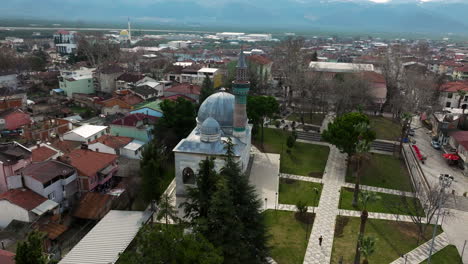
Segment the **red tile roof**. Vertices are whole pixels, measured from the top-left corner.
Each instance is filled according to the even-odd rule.
[[[466,149],[468,149],[468,131],[456,131],[448,134],[455,139],[457,143],[461,145]]]
[[[197,85],[193,85],[188,83],[183,83],[172,86],[172,87],[165,90],[165,91],[174,93],[183,94],[193,94],[200,95],[201,87]]]
[[[47,199],[37,194],[30,190],[26,189],[13,189],[1,194],[0,195],[0,200],[7,200],[11,203],[23,208],[29,211],[35,208],[47,200]]]
[[[30,164],[21,171],[24,176],[29,176],[44,184],[58,177],[67,177],[75,173],[75,169],[68,165],[58,161],[52,160],[40,162]]]
[[[92,192],[87,192],[84,196],[80,201],[77,207],[74,212],[73,216],[79,218],[86,219],[90,219],[97,220],[102,218],[110,209],[110,204],[113,198],[111,195]]]
[[[115,125],[130,126],[137,126],[138,122],[147,119],[149,123],[152,123],[156,122],[158,118],[156,117],[140,113],[133,113],[135,114],[130,114],[120,119],[115,120],[111,123]]]
[[[461,72],[468,72],[468,64],[460,67],[458,67],[456,69],[456,71]]]
[[[82,145],[80,144],[83,143],[78,141],[62,140],[57,140],[53,142],[52,141],[52,146],[57,149],[64,153],[68,153],[74,149],[75,149]]]
[[[459,90],[461,90],[468,91],[468,81],[458,81],[456,82],[450,82],[446,83],[441,86],[441,90],[447,92],[456,92]]]
[[[99,142],[114,149],[119,149],[130,143],[133,139],[133,138],[121,136],[104,135],[89,143],[91,144]]]
[[[120,81],[124,81],[130,83],[135,83],[140,80],[144,78],[144,75],[137,73],[124,73],[118,77],[117,80]]]
[[[5,250],[1,250],[0,248],[0,263],[3,264],[15,264],[15,259],[14,261],[15,254],[11,252]]]
[[[195,100],[187,96],[179,94],[174,95],[165,97],[162,97],[161,100],[166,100],[177,101],[178,98],[183,98],[189,101],[195,102]]]
[[[267,65],[273,62],[265,56],[257,55],[251,55],[247,57],[248,60],[258,64]]]
[[[128,95],[122,96],[119,99],[131,106],[138,104],[144,101],[143,99],[138,96],[137,96],[133,94],[126,94]]]
[[[376,72],[366,71],[365,72],[359,73],[363,79],[373,83],[386,83],[385,77],[381,74]]]
[[[47,160],[56,154],[58,153],[54,150],[48,147],[44,146],[40,146],[39,148],[36,148],[32,150],[32,161],[35,162],[39,162]]]
[[[61,157],[60,160],[69,164],[76,168],[80,173],[82,175],[91,177],[101,170],[105,168],[112,163],[116,161],[118,157],[117,155],[105,153],[82,149],[75,149],[68,154]]]
[[[114,97],[104,101],[99,102],[105,107],[110,107],[119,106],[120,108],[131,109],[132,107],[131,105],[127,103],[116,97]]]
[[[47,233],[49,239],[54,240],[56,239],[67,230],[68,230],[68,227],[67,226],[52,222],[49,222],[49,223],[42,225],[39,226],[38,230],[41,232]]]

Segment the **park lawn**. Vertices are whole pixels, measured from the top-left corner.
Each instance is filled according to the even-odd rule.
[[[310,233],[312,226],[296,220],[295,216],[295,212],[268,210],[264,212],[265,220],[269,235],[269,245],[271,248],[271,257],[279,264],[302,264],[305,254]]]
[[[304,122],[307,124],[309,124],[321,126],[323,122],[325,115],[316,113],[313,113],[311,117],[310,113],[304,113]],[[300,115],[301,117],[300,113],[293,113],[287,117],[287,120],[294,121],[295,121],[298,123],[300,123],[301,122]]]
[[[325,169],[329,153],[329,147],[327,146],[296,142],[290,153],[287,152],[286,140],[290,132],[287,132],[279,129],[265,128],[263,151],[267,153],[277,153],[281,154],[280,168],[280,172],[284,173],[321,178]],[[260,137],[259,132],[255,144],[261,149]]]
[[[409,173],[404,162],[390,155],[371,153],[370,152],[368,160],[363,161],[363,167],[361,170],[361,184],[365,185],[405,191],[412,191],[412,187]],[[354,173],[351,166],[348,166],[346,178],[346,182],[355,183]]]
[[[306,202],[306,206],[318,206],[319,201],[323,185],[319,183],[288,179],[284,178],[280,178],[279,189],[279,204],[289,204],[296,205],[300,201]],[[318,194],[314,191],[314,187],[318,189]]]
[[[388,118],[383,117],[379,116],[369,116],[370,124],[372,130],[376,132],[376,138],[379,139],[397,141],[401,134],[401,126],[399,123]]]
[[[377,264],[390,263],[400,257],[400,256],[409,252],[418,246],[417,242],[418,230],[416,224],[409,222],[402,222],[374,219],[368,219],[365,232],[365,236],[370,236],[376,238],[376,248],[374,254],[369,257],[369,264]],[[353,263],[360,222],[360,218],[356,217],[350,217],[338,216],[335,228],[335,233],[332,252],[332,259],[331,263],[337,264],[342,256],[345,263]],[[428,241],[431,237],[432,231],[432,226],[428,226],[425,236]],[[427,241],[421,241],[421,244]],[[364,259],[361,255],[361,261]]]
[[[417,198],[411,197],[406,197],[407,203],[411,208],[407,210],[403,209],[403,204],[407,204],[402,202],[402,196],[390,194],[385,193],[375,192],[380,198],[378,201],[367,203],[367,211],[370,212],[409,215],[419,212],[419,213],[423,212],[420,204]],[[353,195],[354,189],[342,187],[341,190],[340,204],[339,207],[341,209],[353,210],[357,210],[361,211],[361,204],[359,201],[357,207],[352,206]],[[418,210],[413,209],[416,204],[419,207]]]
[[[458,252],[457,248],[453,245],[449,245],[444,248],[438,252],[431,256],[431,263],[434,264],[462,264],[462,260]],[[427,260],[424,261],[420,263],[423,264],[427,263]]]

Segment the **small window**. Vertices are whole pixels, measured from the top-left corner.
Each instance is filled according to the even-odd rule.
[[[448,93],[447,96],[447,98],[453,98],[453,93]]]
[[[451,107],[451,102],[446,102],[446,107]]]
[[[183,183],[186,184],[195,184],[195,177],[194,173],[192,169],[188,167],[187,167],[183,170],[182,174],[183,178]]]
[[[55,192],[54,191],[52,192],[48,195],[48,199],[50,200],[54,200],[55,198]]]

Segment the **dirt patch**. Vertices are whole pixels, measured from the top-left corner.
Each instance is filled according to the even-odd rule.
[[[321,178],[323,177],[323,173],[319,172],[310,172],[308,175],[308,176],[317,178]]]
[[[416,240],[418,239],[418,230],[414,223],[392,223],[393,226],[400,232]]]
[[[311,225],[313,224],[315,218],[315,214],[313,213],[306,213],[302,214],[298,212],[296,212],[295,215],[295,219],[300,222]]]
[[[349,221],[349,217],[346,217],[338,216],[336,221],[335,232],[335,237],[342,237],[343,235],[344,228],[345,228]]]

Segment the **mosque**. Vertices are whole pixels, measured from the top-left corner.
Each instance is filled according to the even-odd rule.
[[[195,177],[199,169],[199,163],[207,157],[215,157],[215,168],[218,172],[224,165],[224,157],[226,152],[224,141],[230,138],[234,145],[234,152],[236,160],[240,163],[243,172],[245,172],[249,164],[251,145],[252,125],[248,124],[246,109],[247,97],[250,88],[250,84],[247,80],[247,66],[244,53],[241,51],[236,69],[236,80],[233,81],[232,90],[232,94],[227,92],[223,88],[218,92],[211,95],[200,106],[196,120],[197,125],[191,133],[186,138],[181,140],[173,150],[175,155],[176,197],[181,198],[186,197],[188,187],[194,187],[196,183]]]

